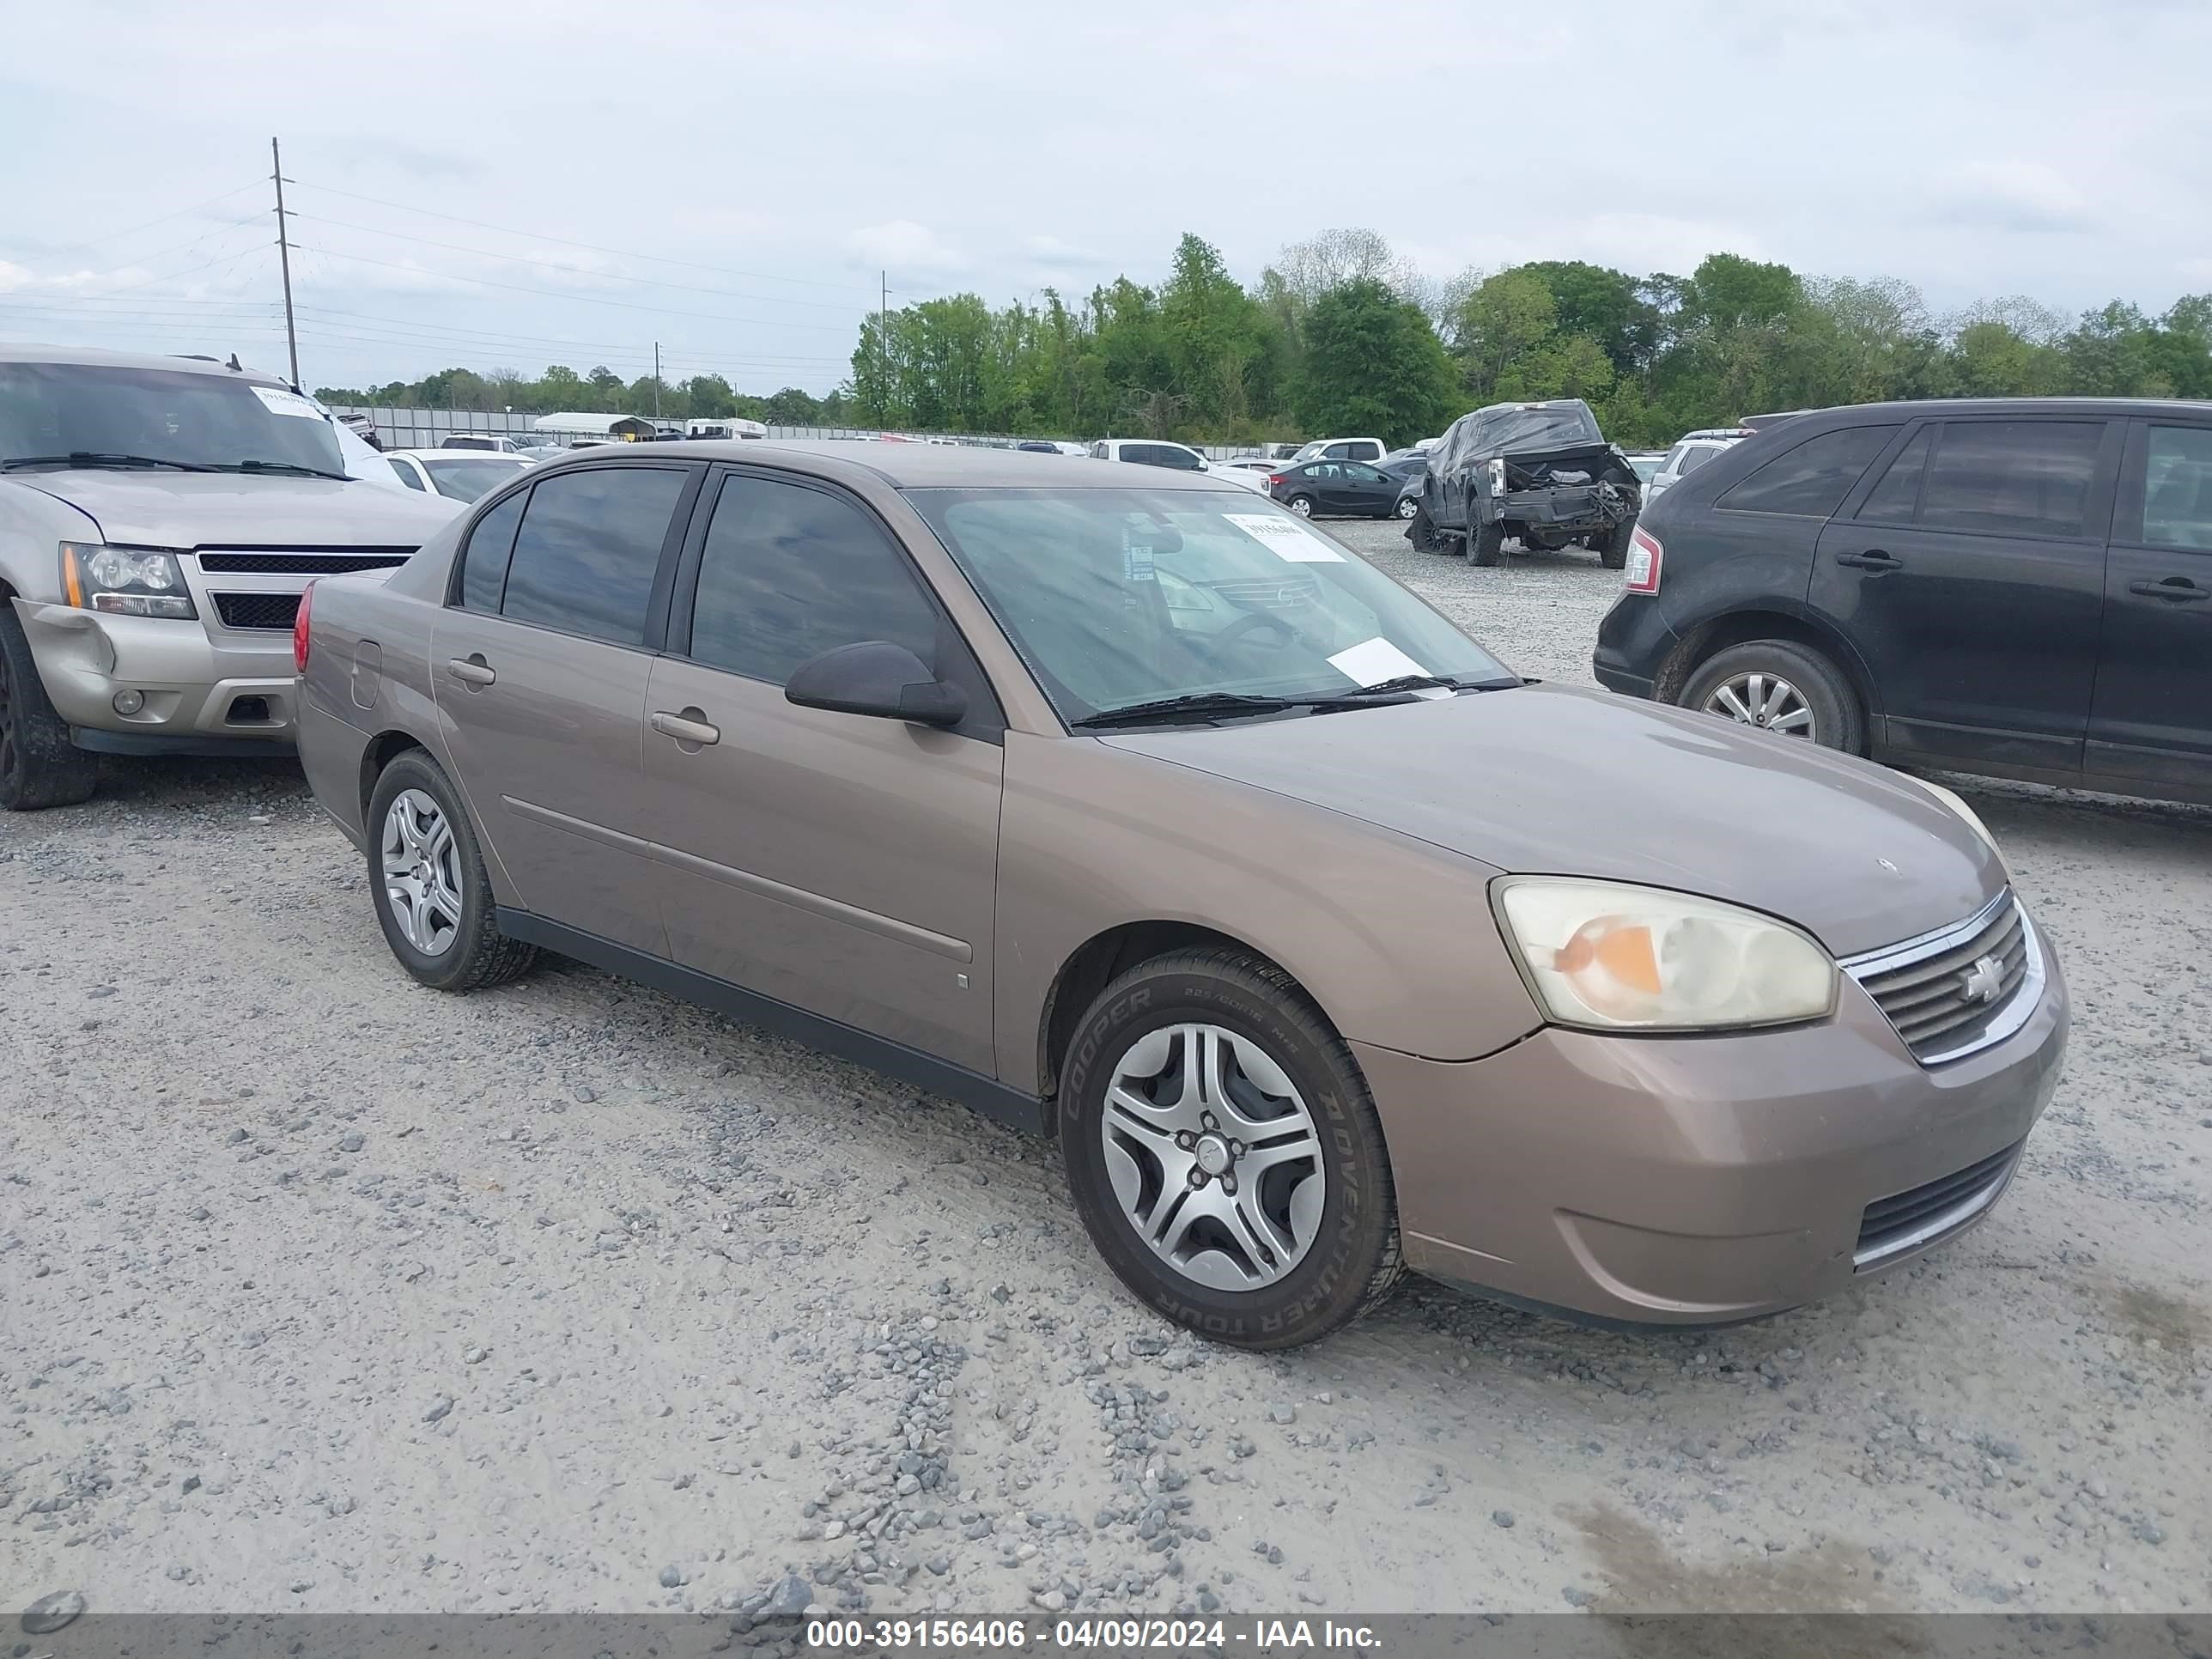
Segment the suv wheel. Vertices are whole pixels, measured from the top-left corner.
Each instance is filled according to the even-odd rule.
[[[476,832],[444,772],[423,751],[410,749],[387,764],[372,793],[368,816],[369,883],[377,917],[393,955],[416,980],[435,989],[465,992],[504,982],[526,971],[537,960],[537,947],[502,936],[496,929],[490,884]]]
[[[1359,1316],[1385,1296],[1401,1271],[1394,1190],[1378,1115],[1350,1050],[1311,1002],[1279,971],[1227,949],[1163,957],[1124,973],[1091,1005],[1071,1043],[1060,1092],[1060,1136],[1073,1197],[1095,1244],[1125,1285],[1164,1317],[1220,1341],[1252,1349],[1286,1348],[1318,1339]]]
[[[1617,522],[1601,535],[1591,538],[1589,544],[1598,554],[1603,568],[1615,569],[1625,568],[1631,539],[1635,527],[1635,519],[1626,519]]]
[[[46,691],[20,621],[4,593],[0,593],[0,811],[29,811],[82,802],[93,795],[99,770],[95,757],[76,748]]]
[[[1468,556],[1473,564],[1480,567],[1494,567],[1501,562],[1504,532],[1502,521],[1493,521],[1479,526],[1470,532],[1467,542]]]
[[[1819,651],[1790,641],[1767,640],[1732,646],[1715,654],[1688,677],[1678,700],[1684,706],[1837,750],[1859,754],[1864,748],[1864,718],[1855,693],[1841,671]]]

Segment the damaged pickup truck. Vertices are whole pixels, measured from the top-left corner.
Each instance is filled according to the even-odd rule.
[[[1426,478],[1406,535],[1417,550],[1463,551],[1476,566],[1496,565],[1505,540],[1516,538],[1525,549],[1556,550],[1578,542],[1596,551],[1606,568],[1622,568],[1641,502],[1640,484],[1627,456],[1604,439],[1587,403],[1572,399],[1487,405],[1460,417],[1429,453]]]

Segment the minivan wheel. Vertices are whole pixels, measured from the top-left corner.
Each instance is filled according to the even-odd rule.
[[[1856,695],[1840,670],[1818,651],[1786,641],[1758,641],[1731,647],[1715,654],[1690,676],[1680,696],[1680,704],[1763,729],[1852,753],[1863,752],[1863,720]]]
[[[1472,563],[1480,567],[1494,567],[1501,562],[1504,533],[1503,521],[1494,521],[1479,526],[1471,532],[1467,544],[1468,556]]]
[[[1378,1115],[1351,1051],[1310,1001],[1280,970],[1226,949],[1182,952],[1144,963],[1118,977],[1089,1007],[1070,1044],[1059,1094],[1059,1133],[1073,1194],[1092,1241],[1124,1285],[1161,1316],[1223,1343],[1254,1349],[1285,1348],[1316,1340],[1361,1315],[1388,1293],[1402,1268],[1393,1186]]]
[[[1314,502],[1310,497],[1301,495],[1289,498],[1286,504],[1291,512],[1302,517],[1310,517],[1314,510]]]
[[[491,887],[477,834],[444,772],[423,751],[410,749],[395,758],[382,772],[370,799],[367,821],[370,888],[377,918],[393,955],[416,980],[434,988],[459,992],[497,985],[525,973],[537,961],[537,947],[507,938],[497,931]]]
[[[30,811],[79,803],[91,797],[98,782],[97,760],[71,743],[69,729],[47,696],[19,618],[4,594],[0,594],[0,811]]]

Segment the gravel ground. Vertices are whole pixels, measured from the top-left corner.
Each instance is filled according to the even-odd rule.
[[[2202,975],[2212,907],[2212,812],[1971,782],[2079,999],[2069,1073],[1996,1217],[1910,1271],[1836,1302],[1715,1336],[1600,1335],[1414,1285],[1370,1321],[1317,1349],[1261,1358],[1197,1346],[1121,1296],[1073,1218],[1053,1155],[945,1103],[580,967],[464,999],[416,989],[384,951],[355,859],[286,765],[118,765],[94,803],[0,825],[0,1594],[82,1590],[94,1611],[1042,1609],[2202,1609],[2212,1598],[2207,1382],[2212,1381],[2212,1000]],[[1407,549],[1394,523],[1341,532],[1530,673],[1577,682],[1617,579],[1580,552],[1513,559],[1491,571]]]

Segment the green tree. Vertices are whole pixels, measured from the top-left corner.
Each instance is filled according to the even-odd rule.
[[[1452,365],[1421,307],[1400,298],[1382,281],[1365,278],[1348,282],[1321,295],[1308,315],[1305,362],[1297,388],[1297,412],[1309,430],[1376,435],[1395,447],[1437,432],[1453,411]]]
[[[1522,359],[1548,343],[1556,331],[1557,307],[1549,288],[1540,276],[1519,267],[1503,270],[1483,280],[1458,304],[1455,319],[1455,337],[1463,365],[1466,386],[1478,404],[1495,400]]]

